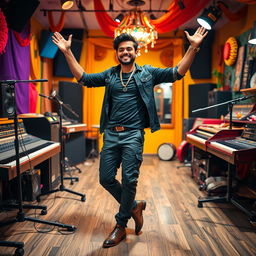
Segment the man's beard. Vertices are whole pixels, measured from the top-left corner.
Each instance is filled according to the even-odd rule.
[[[123,65],[129,65],[134,63],[135,59],[136,58],[132,56],[131,58],[130,56],[130,61],[125,62],[124,60],[123,62],[121,58],[118,58],[118,61]]]

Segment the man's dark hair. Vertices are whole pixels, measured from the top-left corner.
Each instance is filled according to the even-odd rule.
[[[133,42],[135,51],[138,49],[138,41],[131,35],[127,33],[123,33],[121,34],[114,39],[113,44],[114,49],[117,51],[120,43],[127,41],[131,41]]]

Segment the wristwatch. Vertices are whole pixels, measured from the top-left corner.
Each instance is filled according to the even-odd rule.
[[[193,52],[197,53],[200,49],[200,47],[195,47],[191,45],[189,46],[193,51]]]

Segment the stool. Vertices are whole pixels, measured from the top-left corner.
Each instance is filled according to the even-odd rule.
[[[94,163],[95,159],[96,158],[97,158],[99,154],[98,144],[99,134],[99,130],[100,126],[98,125],[92,125],[92,128],[94,129],[88,130],[85,132],[92,133],[92,135],[88,136],[87,140],[88,139],[90,139],[92,143],[91,144],[91,149],[86,159],[92,159]]]

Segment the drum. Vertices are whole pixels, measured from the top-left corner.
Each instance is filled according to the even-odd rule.
[[[165,143],[161,144],[158,148],[157,153],[160,160],[169,161],[173,159],[175,157],[176,153],[176,147],[171,143]]]
[[[182,141],[178,148],[177,152],[177,156],[180,162],[191,161],[191,155],[192,153],[191,144],[184,140],[185,141]]]

